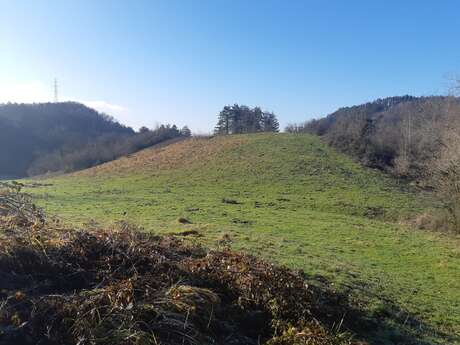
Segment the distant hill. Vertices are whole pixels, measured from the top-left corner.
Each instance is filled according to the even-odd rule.
[[[314,120],[298,125],[292,125],[287,128],[287,132],[305,132],[322,136],[325,141],[332,146],[358,159],[366,165],[383,169],[391,172],[399,176],[418,178],[425,175],[427,167],[437,156],[446,131],[454,126],[460,128],[458,121],[460,110],[460,100],[454,97],[440,96],[422,97],[402,96],[381,99],[361,105],[342,108],[324,118]]]
[[[81,104],[73,102],[59,103],[27,104],[8,104],[0,105],[0,176],[10,176],[19,177],[40,174],[50,171],[71,171],[89,167],[135,151],[160,141],[181,135],[175,127],[163,128],[160,139],[157,133],[146,130],[138,134],[131,128],[119,123],[109,116],[98,112]]]
[[[80,146],[85,144],[104,134],[127,135],[134,135],[133,129],[121,125],[111,118],[81,104],[68,102],[64,103],[26,104],[10,104],[0,105],[0,175],[9,175],[22,176],[26,175],[29,168],[39,156],[61,149]]]

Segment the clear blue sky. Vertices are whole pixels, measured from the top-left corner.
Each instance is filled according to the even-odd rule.
[[[189,125],[195,131],[209,132],[214,126],[216,115],[223,105],[235,103],[260,106],[277,114],[283,125],[325,115],[342,106],[357,104],[377,98],[402,94],[425,95],[444,93],[447,88],[447,77],[460,72],[460,1],[344,1],[281,1],[219,1],[190,0],[178,1],[128,1],[102,0],[56,1],[0,0],[0,101],[51,101],[53,77],[58,77],[60,100],[78,100],[107,111],[125,123],[136,127],[166,122]]]

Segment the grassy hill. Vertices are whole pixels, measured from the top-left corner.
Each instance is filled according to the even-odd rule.
[[[402,224],[424,210],[426,202],[408,187],[375,171],[364,168],[325,145],[318,138],[308,135],[259,134],[185,140],[165,147],[148,149],[118,160],[81,172],[38,182],[29,190],[46,210],[75,225],[88,224],[90,218],[103,223],[125,220],[141,225],[147,230],[162,233],[197,232],[189,239],[213,246],[228,245],[304,271],[316,283],[328,281],[338,290],[346,292],[358,307],[365,310],[374,326],[363,331],[374,344],[460,343],[460,252],[458,240],[431,233],[414,230]]]

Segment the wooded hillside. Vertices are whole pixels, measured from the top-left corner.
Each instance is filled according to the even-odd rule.
[[[460,98],[451,96],[419,97],[404,96],[381,99],[358,106],[343,108],[322,119],[310,121],[300,125],[288,126],[287,131],[297,133],[307,132],[319,135],[331,146],[352,156],[366,165],[384,170],[398,177],[414,180],[422,187],[433,190],[439,194],[439,201],[443,211],[438,214],[435,223],[428,226],[437,229],[446,228],[460,233]]]
[[[0,105],[0,177],[20,177],[46,173],[52,171],[70,171],[86,168],[104,162],[149,146],[161,141],[175,137],[180,136],[181,132],[174,126],[163,126],[154,131],[144,130],[140,133],[136,133],[132,128],[122,125],[110,116],[100,113],[79,103],[66,102],[64,103],[25,104],[10,104]]]
[[[299,125],[291,125],[286,128],[287,132],[298,133],[306,132],[322,136],[325,141],[332,146],[358,159],[366,165],[386,170],[399,176],[415,178],[425,177],[433,159],[437,157],[439,152],[445,144],[446,135],[450,128],[460,128],[460,102],[458,98],[445,96],[423,97],[402,96],[382,99],[361,105],[342,108],[324,118],[309,121]]]

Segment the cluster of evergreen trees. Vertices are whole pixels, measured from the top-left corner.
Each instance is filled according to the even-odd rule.
[[[220,135],[237,134],[263,132],[279,132],[279,123],[274,113],[262,111],[260,107],[251,108],[247,106],[236,104],[232,106],[225,106],[218,116],[218,122],[215,128],[215,133]]]

